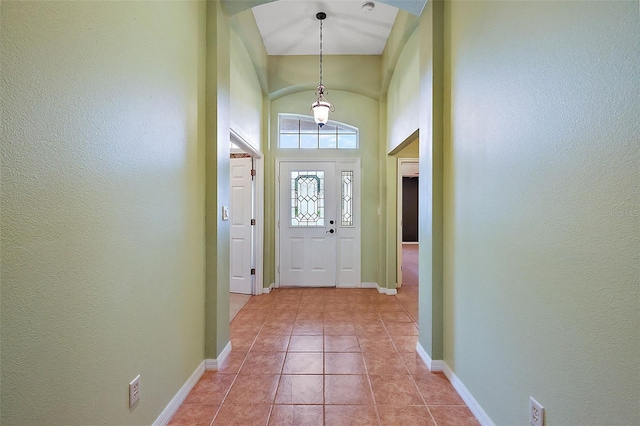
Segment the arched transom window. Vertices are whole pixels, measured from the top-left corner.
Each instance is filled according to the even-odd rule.
[[[358,128],[334,121],[330,121],[322,127],[319,127],[311,116],[298,115],[294,114],[279,114],[279,136],[278,147],[282,149],[357,149],[358,145],[359,133]]]

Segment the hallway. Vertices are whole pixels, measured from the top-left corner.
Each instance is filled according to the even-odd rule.
[[[295,288],[275,290],[259,297],[253,296],[231,323],[232,351],[218,371],[207,371],[189,395],[172,420],[171,425],[400,425],[476,425],[477,421],[443,374],[430,372],[416,353],[417,325],[398,297],[379,294],[375,289]]]
[[[419,244],[403,244],[402,248],[403,252],[402,269],[402,285],[398,290],[397,298],[407,311],[409,315],[416,324],[418,323],[418,287],[419,267],[418,262],[419,248]]]

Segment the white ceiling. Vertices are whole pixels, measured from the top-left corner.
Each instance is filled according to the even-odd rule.
[[[316,1],[302,0],[279,0],[257,6],[252,9],[257,24],[262,36],[268,55],[317,55],[319,51],[319,23],[315,13],[324,12],[328,15],[323,24],[323,54],[381,54],[384,48],[399,9],[377,1],[372,12],[364,12],[362,6],[366,0],[320,0]]]

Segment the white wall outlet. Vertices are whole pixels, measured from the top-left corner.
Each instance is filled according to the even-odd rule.
[[[544,407],[539,403],[532,397],[530,397],[529,413],[530,423],[531,426],[544,426]]]
[[[130,409],[132,407],[139,401],[140,397],[140,375],[138,375],[129,385],[129,405]]]

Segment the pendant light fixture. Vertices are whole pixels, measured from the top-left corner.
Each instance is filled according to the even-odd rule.
[[[326,99],[324,95],[323,74],[323,22],[326,17],[326,13],[320,12],[316,14],[316,16],[320,23],[320,44],[319,67],[320,73],[319,71],[320,82],[315,94],[316,94],[317,100],[312,104],[311,109],[313,113],[315,121],[318,125],[320,127],[324,126],[328,120],[329,112],[335,111],[333,104]]]

